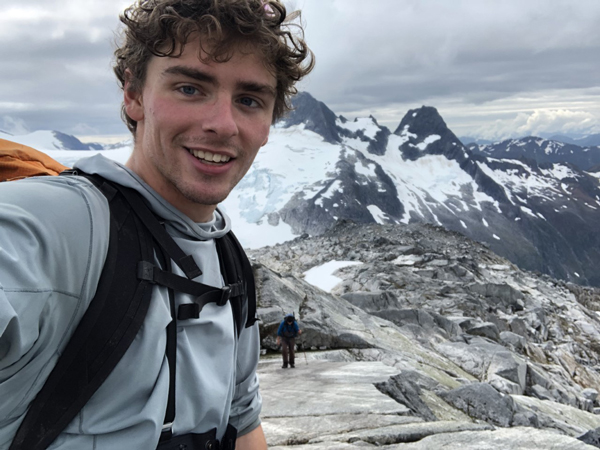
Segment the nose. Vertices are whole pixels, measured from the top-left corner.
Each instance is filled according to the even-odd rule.
[[[235,116],[234,104],[231,98],[227,96],[217,96],[205,115],[203,122],[203,131],[216,134],[219,138],[229,138],[238,134],[238,128]]]

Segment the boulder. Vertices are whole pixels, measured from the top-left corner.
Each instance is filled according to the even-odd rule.
[[[413,414],[427,421],[436,421],[437,419],[431,410],[420,397],[421,393],[420,387],[414,382],[405,378],[401,372],[400,374],[390,377],[387,381],[383,382],[375,383],[375,387],[381,392],[386,394],[399,403],[403,404],[411,410]]]
[[[485,322],[481,323],[473,324],[466,328],[466,332],[472,335],[485,337],[490,339],[494,341],[499,341],[500,337],[500,333],[497,326],[493,323],[489,322]]]
[[[515,351],[522,352],[524,349],[527,341],[524,337],[518,334],[514,333],[510,331],[504,331],[500,333],[500,341],[504,344],[515,350]]]
[[[473,383],[439,394],[443,399],[466,414],[475,419],[483,420],[494,425],[505,427],[511,426],[515,412],[515,407],[510,397],[501,394],[487,383]]]
[[[587,388],[582,391],[582,396],[588,400],[592,401],[590,402],[594,402],[597,400],[598,396],[598,392],[596,389],[588,388]]]
[[[470,292],[478,294],[491,299],[497,306],[505,308],[510,312],[522,311],[524,308],[524,295],[508,284],[480,283],[474,283],[469,286]]]
[[[513,386],[507,388],[507,390],[503,389],[498,389],[497,385],[493,385],[501,392],[520,395],[525,391],[527,379],[527,365],[525,361],[519,358],[509,351],[502,351],[494,354],[491,359],[487,371],[487,379],[490,383],[500,378],[512,382]]]
[[[577,439],[587,444],[595,447],[600,448],[600,428],[597,429],[591,430],[590,430],[584,434],[578,437]]]

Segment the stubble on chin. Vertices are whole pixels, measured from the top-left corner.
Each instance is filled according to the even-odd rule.
[[[182,196],[187,202],[196,204],[200,206],[215,206],[225,200],[234,186],[223,188],[219,190],[214,189],[218,182],[205,175],[194,174],[187,171],[185,167],[176,173],[169,171],[163,170],[163,177],[169,185],[170,189],[177,197]],[[224,193],[222,189],[227,189]]]
[[[180,186],[179,191],[188,201],[194,203],[198,205],[207,206],[215,206],[222,202],[226,199],[233,188],[228,188],[226,193],[211,193],[206,191],[202,192],[192,186],[185,184],[182,186]]]
[[[202,206],[215,206],[224,201],[246,173],[240,174],[228,182],[219,176],[212,176],[198,173],[192,168],[182,167],[178,173],[165,174],[165,177],[175,191],[189,202]]]

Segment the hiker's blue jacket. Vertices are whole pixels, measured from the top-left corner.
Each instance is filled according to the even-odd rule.
[[[298,336],[299,330],[299,326],[295,320],[292,324],[288,324],[285,319],[280,323],[278,330],[277,335],[281,337],[288,337],[288,338],[292,337],[294,338]]]

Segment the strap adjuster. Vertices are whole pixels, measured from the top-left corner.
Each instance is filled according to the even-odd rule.
[[[200,315],[201,309],[200,305],[196,303],[189,304],[183,304],[179,305],[178,310],[177,319],[180,320],[194,319],[198,319]]]
[[[147,261],[139,261],[137,269],[137,275],[138,279],[148,281],[155,285],[155,271],[154,273],[155,265]]]
[[[231,288],[229,285],[225,286],[220,290],[222,291],[221,296],[218,302],[215,303],[219,306],[224,306],[230,298],[231,296]]]

